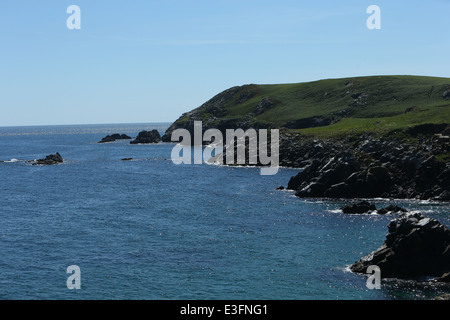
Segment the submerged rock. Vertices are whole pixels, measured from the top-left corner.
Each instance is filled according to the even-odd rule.
[[[131,141],[130,144],[151,144],[158,143],[163,140],[162,139],[160,134],[157,130],[154,130],[150,131],[141,131],[138,135],[135,140]]]
[[[388,278],[413,279],[419,279],[423,277],[442,277],[447,278],[446,274],[450,272],[450,230],[435,219],[429,218],[417,212],[402,213],[398,218],[390,222],[388,226],[388,232],[385,243],[379,249],[364,257],[359,261],[353,264],[350,269],[356,273],[366,273],[367,269],[370,265],[377,265],[381,270],[381,278]]]
[[[64,161],[61,155],[57,152],[56,154],[47,155],[45,159],[39,159],[32,165],[51,165],[60,164],[64,162]]]

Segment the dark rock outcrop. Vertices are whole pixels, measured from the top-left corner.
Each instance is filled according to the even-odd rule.
[[[406,143],[401,139],[387,137],[376,139],[367,135],[361,135],[359,140],[351,136],[338,140],[328,141],[324,140],[302,141],[298,138],[290,138],[282,137],[280,143],[280,166],[304,167],[302,171],[289,180],[288,189],[295,191],[298,197],[343,198],[369,198],[380,197],[385,198],[408,199],[412,198],[445,201],[450,200],[450,164],[443,155],[450,154],[450,142],[434,136],[435,132],[443,132],[447,129],[447,125],[420,126],[407,133],[419,137],[417,143]]]
[[[342,212],[346,214],[364,214],[376,212],[377,214],[384,215],[390,213],[402,213],[407,212],[407,210],[398,206],[394,205],[390,205],[386,207],[381,209],[377,209],[375,205],[371,204],[367,201],[362,201],[357,203],[356,203],[342,207],[341,208]]]
[[[368,255],[352,265],[350,269],[356,273],[366,273],[367,269],[370,265],[377,265],[381,270],[381,278],[388,278],[411,279],[419,279],[425,277],[447,278],[446,274],[450,272],[450,230],[435,219],[429,218],[417,212],[402,213],[398,218],[390,222],[388,226],[388,232],[385,243],[377,250]]]
[[[388,207],[377,210],[377,213],[381,215],[387,214],[390,213],[403,213],[407,212],[407,210],[398,206],[394,205],[389,205]]]
[[[64,162],[64,161],[61,155],[57,152],[56,154],[47,155],[45,159],[39,159],[34,162],[33,165],[51,165],[60,164]]]
[[[342,207],[341,210],[346,214],[359,214],[368,213],[368,212],[377,210],[375,205],[371,204],[367,201],[364,201],[350,205]]]
[[[162,139],[160,133],[155,129],[151,131],[141,131],[138,135],[135,140],[131,141],[130,144],[151,144],[158,143],[163,140]]]
[[[443,98],[447,100],[450,99],[450,90],[446,90],[443,94]]]
[[[105,136],[107,137],[102,138],[102,140],[97,143],[104,143],[113,142],[117,140],[128,140],[132,139],[132,138],[125,134],[114,134],[110,135]]]

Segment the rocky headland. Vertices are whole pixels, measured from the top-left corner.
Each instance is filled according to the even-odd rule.
[[[278,129],[280,134],[279,160],[280,166],[303,169],[287,183],[287,189],[295,191],[297,197],[314,198],[371,198],[375,197],[409,199],[428,199],[444,201],[450,201],[450,79],[446,78],[407,76],[376,76],[325,80],[307,83],[278,85],[247,85],[231,88],[220,93],[199,107],[184,114],[170,126],[161,140],[170,142],[172,131],[183,128],[194,134],[194,121],[202,121],[202,133],[209,129],[218,129],[225,136],[226,129]],[[246,146],[248,155],[248,140]]]

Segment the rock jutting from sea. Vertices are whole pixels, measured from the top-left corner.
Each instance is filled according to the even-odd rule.
[[[161,142],[162,140],[161,136],[158,130],[155,129],[151,131],[141,131],[135,139],[136,140],[131,141],[130,144],[155,144]]]
[[[386,207],[381,209],[377,209],[375,205],[368,202],[368,201],[364,200],[359,202],[344,206],[341,209],[344,214],[368,214],[375,213],[380,215],[384,215],[390,213],[402,213],[407,212],[407,210],[396,205],[390,205]]]
[[[351,265],[350,270],[356,273],[366,274],[367,268],[372,265],[376,265],[381,269],[381,278],[393,278],[419,280],[428,277],[434,277],[437,281],[450,282],[450,230],[435,219],[427,217],[418,212],[409,212],[401,214],[398,218],[391,221],[388,226],[388,232],[384,244],[378,249]]]
[[[106,143],[113,142],[117,140],[129,140],[133,139],[129,136],[125,134],[114,134],[110,135],[105,136],[107,137],[102,138],[102,140],[97,143]]]
[[[33,165],[52,165],[61,164],[65,161],[64,160],[61,155],[57,152],[56,154],[47,155],[45,159],[39,159],[34,162]]]

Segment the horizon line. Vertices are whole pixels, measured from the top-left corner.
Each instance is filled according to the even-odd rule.
[[[46,124],[24,125],[0,125],[0,128],[5,128],[26,127],[35,127],[66,126],[97,126],[118,125],[141,125],[162,124],[172,124],[173,122],[166,121],[163,121],[159,122],[133,122],[119,123],[121,122],[113,123],[93,123],[63,124]]]

